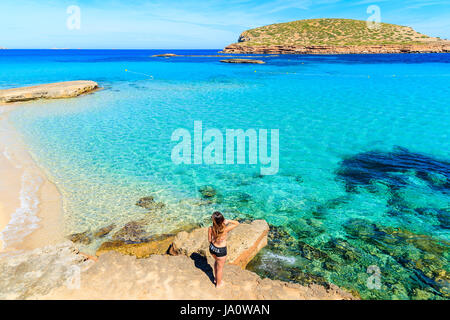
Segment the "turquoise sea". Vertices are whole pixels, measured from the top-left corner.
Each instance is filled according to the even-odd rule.
[[[0,88],[82,79],[96,81],[105,89],[76,99],[26,103],[11,114],[11,120],[22,134],[35,159],[58,186],[63,196],[66,235],[87,230],[94,231],[114,222],[117,230],[130,221],[140,221],[148,234],[157,235],[191,224],[209,224],[209,217],[214,210],[222,210],[227,218],[250,219],[266,219],[271,226],[269,245],[247,267],[262,276],[305,284],[330,282],[359,294],[365,299],[449,299],[450,293],[450,54],[306,56],[261,56],[266,65],[222,64],[219,57],[190,56],[169,58],[150,57],[157,53],[172,52],[182,55],[216,55],[218,50],[175,51],[139,50],[1,50],[0,55]],[[195,120],[202,121],[204,129],[280,129],[280,168],[277,175],[261,177],[258,165],[175,165],[171,160],[171,152],[176,143],[171,141],[172,131],[184,127],[192,133]],[[150,211],[135,205],[144,196],[152,196],[166,207]],[[82,250],[93,253],[107,237],[82,246]],[[205,199],[205,185],[212,196]]]

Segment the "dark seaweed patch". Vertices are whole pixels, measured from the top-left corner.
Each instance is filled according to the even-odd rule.
[[[342,161],[339,168],[336,173],[338,180],[344,181],[347,192],[357,192],[357,187],[362,187],[366,188],[370,191],[372,185],[377,182],[387,185],[393,192],[410,184],[409,179],[413,174],[418,178],[426,182],[431,189],[446,193],[450,193],[450,163],[445,161],[438,160],[428,156],[418,153],[414,153],[404,148],[396,147],[393,152],[389,152],[371,151],[355,155]]]

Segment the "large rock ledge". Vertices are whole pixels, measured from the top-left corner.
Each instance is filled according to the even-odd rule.
[[[146,259],[138,259],[134,256],[124,255],[117,252],[108,252],[100,256],[97,262],[88,260],[74,248],[70,241],[54,247],[48,247],[27,252],[22,252],[18,255],[0,255],[0,299],[181,299],[247,299],[251,300],[270,299],[353,299],[352,295],[341,290],[333,285],[327,288],[316,285],[305,286],[262,278],[235,265],[226,265],[224,271],[225,287],[216,290],[212,282],[212,261],[195,254],[190,258],[186,256],[153,255]]]
[[[316,45],[307,46],[285,45],[251,46],[240,43],[231,44],[224,49],[221,53],[244,54],[384,54],[407,53],[446,53],[450,52],[450,41],[442,41],[442,43],[437,43],[410,45],[359,45],[337,46],[328,46],[324,45],[320,46]]]
[[[227,240],[228,253],[227,260],[228,264],[236,265],[244,269],[250,261],[261,249],[267,245],[267,238],[269,226],[265,220],[257,220],[250,223],[241,223],[238,227],[231,231]],[[193,254],[198,254],[207,257],[211,257],[209,252],[208,233],[208,228],[201,228],[190,232],[181,232],[177,234],[170,249],[170,254],[175,255],[185,255],[189,257]]]
[[[90,92],[99,88],[99,86],[96,82],[80,80],[81,81],[73,81],[53,83],[27,87],[16,88],[0,90],[0,103],[8,103],[41,99],[56,99],[77,97],[78,96]]]

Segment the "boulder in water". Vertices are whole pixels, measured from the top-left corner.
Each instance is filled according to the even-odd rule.
[[[72,234],[67,238],[74,243],[80,243],[86,245],[88,245],[91,241],[91,239],[89,235],[89,231],[87,229],[87,231],[80,233],[76,233]]]
[[[101,228],[94,233],[94,237],[97,238],[101,238],[105,236],[111,232],[116,226],[115,224],[111,224],[105,227]]]

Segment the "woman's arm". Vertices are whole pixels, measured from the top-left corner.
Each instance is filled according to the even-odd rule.
[[[239,224],[240,223],[234,220],[226,220],[225,223],[227,224],[226,231],[228,232],[232,230],[238,226]]]

